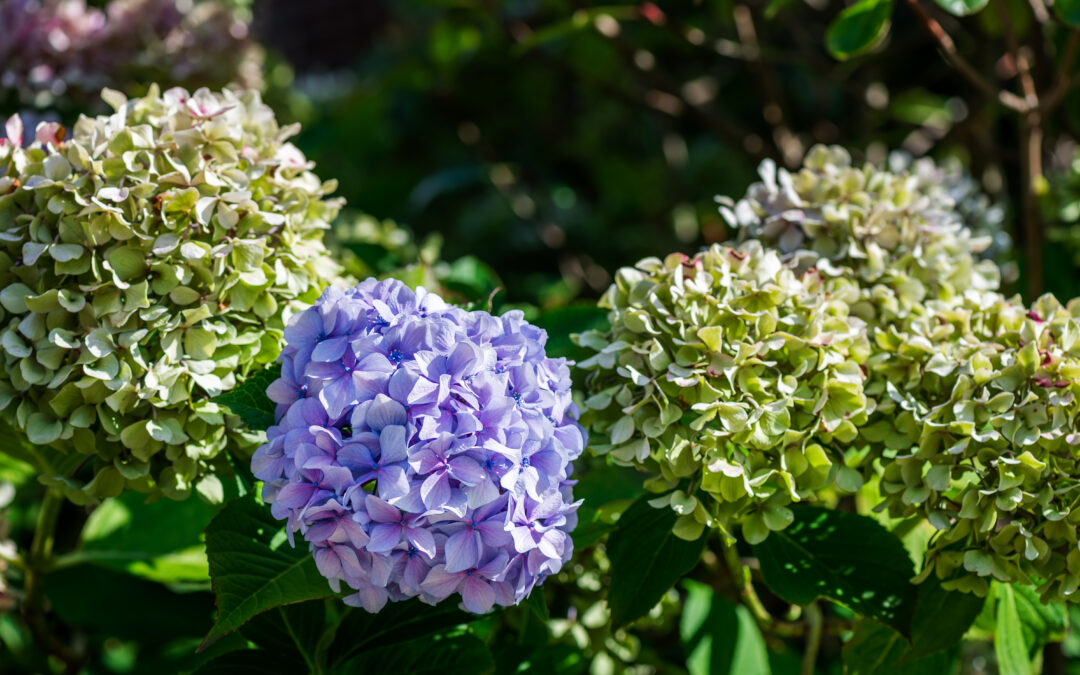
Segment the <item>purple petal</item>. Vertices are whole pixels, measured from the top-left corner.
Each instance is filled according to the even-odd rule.
[[[374,400],[367,410],[366,422],[369,427],[377,431],[391,425],[404,425],[407,421],[407,413],[404,407],[397,401],[387,396],[380,394]]]
[[[319,362],[332,362],[339,361],[343,356],[350,342],[350,338],[342,336],[328,339],[317,344],[312,353],[311,357],[312,361]]]
[[[434,538],[429,530],[417,527],[406,527],[404,531],[405,538],[419,551],[423,553],[430,559],[434,559],[436,552],[436,546]]]
[[[400,511],[383,500],[373,495],[367,495],[365,501],[365,507],[368,514],[374,522],[381,523],[392,523],[399,524],[402,518]]]
[[[465,579],[461,592],[463,604],[468,611],[478,614],[484,614],[492,608],[495,600],[495,593],[489,584],[476,576],[470,576]]]
[[[404,427],[399,425],[391,425],[383,427],[380,436],[380,443],[381,453],[379,459],[380,463],[400,462],[407,458],[406,432]]]
[[[463,457],[459,456],[452,459],[448,462],[448,472],[450,476],[467,485],[475,485],[486,479],[486,475],[482,467],[474,460],[468,457]]]
[[[462,572],[477,565],[479,558],[479,553],[476,534],[469,528],[464,528],[448,538],[445,544],[446,571],[451,572]]]
[[[434,509],[445,505],[449,500],[451,491],[448,478],[446,473],[433,473],[426,478],[422,484],[420,490],[420,495],[425,506],[429,509]]]
[[[380,553],[389,552],[401,542],[402,526],[395,524],[385,524],[373,527],[370,533],[370,539],[366,547],[369,552],[376,553]]]
[[[377,485],[380,498],[388,501],[397,497],[407,495],[410,489],[410,484],[405,471],[400,465],[392,465],[381,467],[378,472]]]
[[[431,595],[438,600],[444,599],[457,590],[461,582],[465,577],[463,573],[448,573],[445,568],[445,565],[437,565],[428,572],[427,576],[421,584],[423,591]]]

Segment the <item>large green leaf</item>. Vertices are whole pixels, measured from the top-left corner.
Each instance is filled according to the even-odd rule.
[[[1063,22],[1068,25],[1074,27],[1080,27],[1080,0],[1056,0],[1053,4],[1054,11]]]
[[[916,590],[909,580],[914,574],[913,564],[901,541],[870,517],[817,507],[793,508],[794,520],[788,528],[771,534],[765,541],[753,547],[766,585],[776,594],[792,604],[805,605],[820,597],[827,597],[863,615],[889,625],[903,635],[910,635]]]
[[[280,364],[271,364],[264,369],[249,375],[240,386],[213,399],[214,402],[228,407],[232,413],[240,417],[244,424],[251,430],[264,431],[275,423],[275,412],[276,404],[267,397],[266,391],[270,384],[280,377],[281,369]]]
[[[952,647],[959,643],[982,609],[986,599],[970,593],[951,591],[942,588],[940,579],[933,575],[919,585],[912,626],[911,639],[912,645],[907,658],[910,660]]]
[[[691,675],[717,675],[728,673],[735,675],[767,675],[771,672],[766,645],[755,620],[745,607],[734,604],[705,584],[686,579],[683,584],[687,594],[680,621],[680,637],[686,657],[686,667]]]
[[[376,615],[357,609],[347,609],[347,614],[336,630],[336,637],[328,651],[328,664],[340,663],[351,659],[358,654],[362,655],[376,649],[402,644],[418,638],[444,632],[448,629],[477,620],[482,617],[461,611],[453,601],[443,602],[433,607],[423,604],[417,598],[403,602],[389,603]]]
[[[195,498],[181,501],[162,499],[147,504],[145,496],[134,492],[128,492],[118,497],[106,500],[92,512],[83,529],[80,550],[60,558],[57,564],[93,563],[164,583],[209,581],[209,572],[202,532],[220,509]]]
[[[857,625],[854,633],[844,646],[842,653],[846,675],[928,675],[948,672],[952,657],[949,653],[940,651],[920,658],[910,658],[908,644],[902,635],[887,626],[871,620],[862,620]]]
[[[613,629],[625,625],[646,614],[675,582],[697,564],[705,544],[705,534],[692,543],[674,536],[672,529],[678,516],[669,508],[654,508],[648,504],[649,494],[635,501],[622,515],[608,542],[607,550],[611,564],[611,580],[608,592],[608,601]]]
[[[994,626],[995,650],[1000,661],[1004,652],[1008,651],[1002,671],[1008,666],[1010,673],[1030,672],[1032,660],[1047,643],[1064,639],[1068,621],[1066,608],[1060,603],[1043,604],[1032,586],[1003,584],[995,582],[992,590],[997,602],[994,611]]]
[[[998,668],[1001,675],[1030,675],[1034,672],[1033,665],[1029,657],[1023,629],[1017,605],[1017,600],[1012,586],[1005,584],[998,584],[997,589],[996,623],[994,639],[994,648],[998,663]]]
[[[332,669],[331,673],[349,674],[362,672],[366,675],[397,675],[401,673],[441,675],[445,673],[453,673],[457,675],[470,675],[490,672],[494,665],[490,652],[481,640],[468,632],[420,638],[394,645],[381,646],[358,655]]]
[[[829,26],[826,35],[826,45],[829,52],[838,59],[846,59],[866,52],[878,44],[887,33],[893,6],[892,0],[861,0],[842,11]]]
[[[279,606],[333,595],[325,578],[320,575],[310,554],[302,542],[298,548],[292,548],[281,534],[282,525],[271,516],[269,509],[249,496],[233,500],[212,520],[206,531],[206,543],[210,574],[218,611],[216,622],[204,640],[203,647],[222,635],[237,629],[257,614]]]
[[[584,501],[578,511],[578,523],[572,534],[575,550],[582,550],[594,544],[616,527],[619,517],[628,506],[645,492],[641,475],[631,468],[612,465],[603,465],[584,472],[574,489],[575,498]]]
[[[988,0],[935,0],[937,4],[951,14],[958,16],[967,16],[979,12],[988,4]]]

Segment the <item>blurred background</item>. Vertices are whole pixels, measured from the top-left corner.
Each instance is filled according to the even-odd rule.
[[[793,168],[813,143],[841,143],[860,159],[883,162],[890,151],[958,158],[1000,211],[996,217],[1015,242],[1015,260],[1028,242],[1013,224],[1021,200],[1016,118],[949,68],[907,4],[897,4],[884,44],[858,59],[837,62],[825,49],[823,35],[842,5],[828,0],[691,0],[601,5],[563,0],[349,0],[202,2],[195,0],[114,0],[110,2],[3,0],[0,5],[0,108],[70,122],[80,113],[101,111],[97,91],[104,85],[138,94],[151,81],[190,87],[236,85],[261,88],[282,119],[304,124],[298,142],[324,178],[335,177],[350,205],[337,234],[362,264],[382,272],[409,262],[465,259],[450,275],[502,290],[500,302],[527,303],[549,310],[595,297],[605,289],[614,270],[645,256],[688,250],[729,237],[713,196],[742,194],[763,157]],[[1077,121],[1072,93],[1046,133],[1045,170],[1058,192],[1042,206],[1047,256],[1029,291],[1046,288],[1069,298],[1078,292],[1072,261],[1080,247],[1069,183]],[[983,11],[972,18],[938,17],[976,67],[1009,83],[1016,68],[1003,53],[1000,14]],[[1013,29],[1022,35],[1040,29],[1023,2],[1009,0]]]
[[[1080,295],[1080,172],[1073,166],[1080,129],[1080,97],[1072,91],[1077,33],[1043,24],[1037,0],[1000,0],[999,9],[960,19],[924,3],[974,68],[1001,86],[1019,88],[1015,40],[1036,45],[1031,71],[1038,82],[1061,92],[1057,114],[1040,119],[1042,159],[1033,172],[1024,162],[1019,117],[949,66],[911,3],[896,3],[874,48],[857,58],[837,61],[826,48],[828,27],[846,5],[838,0],[683,0],[598,4],[568,0],[0,0],[0,114],[21,113],[29,128],[42,119],[72,124],[79,115],[105,112],[101,87],[139,95],[149,86],[257,87],[283,123],[303,124],[297,143],[324,179],[336,178],[348,204],[330,236],[351,276],[392,275],[437,288],[459,300],[494,304],[520,307],[553,334],[550,352],[575,356],[567,335],[604,321],[594,304],[620,266],[674,251],[690,252],[732,236],[716,209],[716,195],[742,196],[766,157],[793,169],[815,143],[841,144],[860,161],[884,162],[929,156],[949,166],[979,223],[996,232],[996,256],[1006,263],[1007,288],[1032,298],[1046,289],[1066,299]],[[601,592],[608,571],[603,546],[587,536],[581,554],[546,590],[552,619],[546,624],[517,609],[478,623],[502,672],[530,666],[541,672],[684,672],[687,620],[679,615],[702,586],[674,588],[644,621],[611,634]],[[118,572],[82,567],[54,573],[50,586],[75,588],[72,604],[54,607],[104,672],[172,672],[196,667],[191,655],[213,612],[208,585],[164,586]],[[48,671],[11,615],[0,575],[0,672]],[[0,533],[20,541],[31,530],[35,504],[11,499],[9,486],[33,483],[32,473],[0,463]],[[621,483],[611,474],[578,487],[579,496],[611,505],[636,497],[636,477]],[[116,519],[93,547],[112,547],[146,510],[134,502],[91,517]],[[193,502],[172,513],[196,539],[212,512]],[[798,651],[770,643],[772,672],[798,672]],[[988,648],[975,646],[966,657],[965,673],[992,672]],[[821,672],[840,672],[838,635],[825,638]],[[154,609],[109,609],[150,595],[163,597]],[[718,561],[708,553],[696,577],[715,581]],[[1080,653],[1077,632],[1047,659]]]

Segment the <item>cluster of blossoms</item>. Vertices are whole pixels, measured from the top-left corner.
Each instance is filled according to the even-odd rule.
[[[991,578],[1024,584],[1039,578],[1044,599],[1066,599],[1080,586],[1080,555],[1075,528],[1080,516],[1074,496],[1080,482],[1074,446],[1080,442],[1080,348],[1080,303],[1066,308],[1047,295],[1030,308],[999,293],[999,268],[981,256],[991,240],[971,234],[949,191],[923,163],[898,171],[854,164],[842,149],[817,147],[794,174],[763,164],[762,178],[741,201],[721,200],[723,213],[740,229],[739,241],[688,259],[648,260],[622,273],[602,302],[610,308],[611,332],[582,334],[579,342],[599,352],[582,365],[591,369],[585,422],[613,443],[615,458],[650,470],[654,487],[670,490],[688,476],[714,499],[706,505],[677,490],[664,499],[680,514],[683,536],[694,536],[705,523],[727,529],[738,523],[748,541],[756,541],[791,521],[786,503],[857,489],[867,479],[875,482],[888,512],[895,517],[925,516],[938,532],[931,542],[923,574],[937,573],[948,586],[984,593]],[[666,423],[683,420],[670,439],[659,436],[653,418],[667,406]],[[737,273],[733,261],[746,257],[771,272]]]
[[[421,288],[414,292],[400,281],[370,279],[348,290],[328,289],[313,307],[294,316],[286,330],[281,375],[267,391],[278,405],[278,422],[251,460],[254,475],[265,482],[263,497],[278,519],[286,519],[290,538],[298,530],[309,543],[319,569],[337,591],[342,581],[354,591],[344,601],[375,613],[389,600],[417,597],[432,604],[458,592],[466,609],[478,613],[520,601],[546,576],[558,571],[571,556],[577,504],[572,502],[571,462],[583,452],[584,438],[571,397],[569,369],[565,360],[545,357],[546,334],[526,322],[518,310],[499,317],[452,307]]]
[[[152,81],[164,81],[192,86],[221,87],[232,82],[244,87],[261,87],[261,55],[248,37],[249,26],[226,7],[213,0],[194,3],[171,0],[112,0],[103,10],[86,6],[85,0],[7,0],[0,4],[0,92],[7,89],[23,105],[46,108],[60,100],[93,103],[94,94],[105,86],[124,89],[130,84]]]
[[[91,482],[63,481],[69,499],[84,501],[118,494],[125,486],[183,499],[193,487],[205,498],[220,498],[221,485],[212,468],[226,444],[245,440],[227,432],[222,410],[209,399],[231,389],[248,373],[276,359],[287,317],[316,299],[324,280],[337,270],[322,246],[322,234],[339,209],[339,200],[326,198],[335,184],[320,182],[299,150],[286,141],[298,129],[280,126],[256,93],[170,90],[159,96],[155,86],[145,98],[129,100],[106,90],[116,114],[79,120],[68,139],[59,124],[40,124],[29,147],[24,148],[19,118],[10,119],[0,147],[0,410],[36,444],[96,456]]]

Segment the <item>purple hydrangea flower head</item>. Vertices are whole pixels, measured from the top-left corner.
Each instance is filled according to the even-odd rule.
[[[264,483],[263,496],[275,517],[286,520],[290,541],[298,532],[310,546],[318,568],[336,590],[343,584],[353,591],[344,601],[375,613],[388,602],[417,597],[431,605],[456,594],[467,611],[485,613],[495,605],[514,605],[570,558],[578,503],[572,498],[572,463],[582,452],[586,441],[572,397],[568,362],[545,356],[546,332],[527,323],[519,310],[499,316],[456,308],[421,288],[414,291],[399,281],[369,279],[350,289],[329,288],[314,306],[292,317],[286,332],[280,377],[267,392],[277,404],[277,423],[252,459],[252,471]]]

